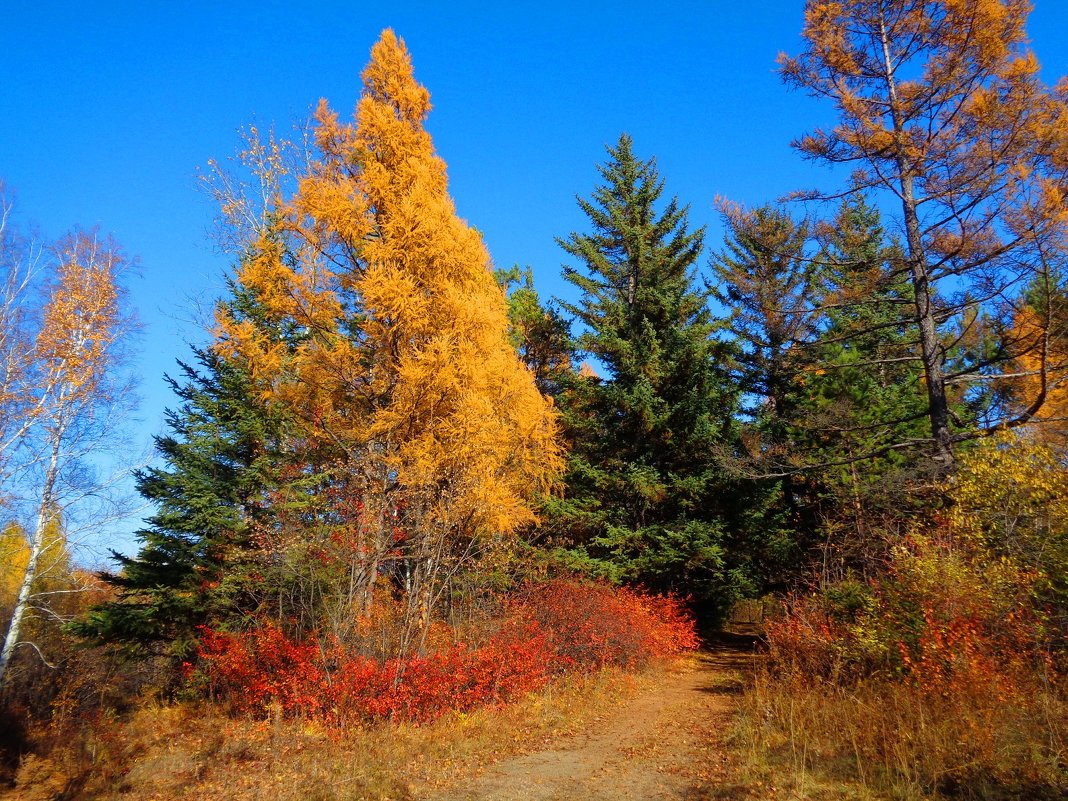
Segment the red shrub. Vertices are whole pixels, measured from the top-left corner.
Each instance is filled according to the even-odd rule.
[[[555,581],[529,587],[510,604],[510,614],[496,634],[477,649],[455,643],[426,656],[381,661],[351,653],[336,643],[328,648],[293,642],[273,623],[243,634],[203,630],[201,641],[201,673],[214,691],[228,697],[243,711],[257,711],[275,704],[288,714],[303,714],[339,723],[382,718],[427,722],[450,710],[465,711],[479,706],[506,702],[543,686],[551,675],[610,664],[629,667],[698,646],[693,623],[678,601],[596,584]]]
[[[294,643],[275,625],[268,623],[261,628],[245,633],[218,632],[206,628],[202,631],[200,653],[214,691],[234,699],[239,707],[245,709],[261,708],[276,702],[286,711],[305,710],[314,713],[321,709],[322,697],[316,688],[322,686],[326,679],[320,652],[315,645]]]
[[[781,620],[768,621],[765,625],[765,633],[772,663],[785,671],[813,678],[836,678],[857,659],[849,659],[853,636],[849,628],[833,618],[818,604],[806,598],[800,598],[787,605],[786,614]]]
[[[519,594],[513,605],[513,613],[521,619],[535,623],[546,632],[557,659],[556,671],[613,665],[629,668],[639,666],[656,657],[670,656],[699,646],[692,618],[677,598],[650,595],[623,587],[558,579],[532,585]]]

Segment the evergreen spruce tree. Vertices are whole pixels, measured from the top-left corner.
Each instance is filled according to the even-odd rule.
[[[797,557],[831,546],[834,554],[821,553],[823,568],[864,567],[884,553],[886,545],[873,532],[885,522],[880,516],[899,518],[908,505],[909,461],[901,447],[923,440],[926,411],[918,344],[909,318],[901,312],[912,303],[911,288],[901,268],[900,248],[888,243],[877,210],[860,198],[846,199],[833,219],[815,224],[793,220],[785,209],[767,206],[749,212],[733,206],[724,210],[729,233],[723,250],[713,257],[714,295],[731,313],[728,325],[738,347],[735,376],[744,394],[746,462],[770,486],[777,486],[779,516],[795,543]]]
[[[808,223],[793,220],[783,208],[765,206],[749,211],[731,205],[723,210],[728,233],[723,250],[713,256],[711,263],[714,279],[711,295],[730,313],[726,325],[736,346],[733,375],[743,394],[742,412],[748,423],[749,452],[767,468],[777,468],[792,458],[789,439],[800,376],[807,356],[802,346],[813,339],[819,318],[813,309],[819,305],[819,279],[816,261],[805,252],[811,236]]]
[[[833,219],[822,227],[822,249],[817,257],[822,307],[818,335],[807,349],[805,371],[796,402],[792,434],[798,458],[814,467],[809,473],[810,508],[818,511],[820,530],[814,534],[821,548],[818,559],[823,581],[835,581],[853,573],[864,574],[880,565],[894,539],[888,535],[926,496],[917,490],[915,447],[902,447],[925,440],[928,423],[922,364],[913,327],[902,311],[912,304],[912,289],[901,267],[901,249],[887,239],[878,210],[858,196],[844,201]]]
[[[827,444],[826,462],[864,457],[864,471],[871,480],[906,458],[893,448],[924,437],[923,421],[926,417],[922,367],[911,323],[901,312],[912,303],[912,289],[901,268],[901,248],[887,242],[878,211],[860,198],[846,199],[829,226],[819,263],[825,310],[806,374],[804,397],[806,419],[801,424],[809,433],[809,445]]]
[[[806,347],[816,335],[820,319],[817,309],[821,292],[817,262],[810,256],[811,228],[807,221],[795,221],[785,209],[769,205],[751,210],[724,203],[723,214],[728,233],[722,250],[711,257],[712,283],[711,294],[727,314],[724,324],[734,346],[730,366],[732,379],[740,390],[741,439],[745,444],[735,469],[749,477],[747,485],[760,514],[750,525],[760,528],[760,536],[751,539],[750,547],[762,556],[762,574],[767,584],[781,589],[804,552],[815,528],[812,476],[795,472],[805,463],[794,442],[800,392],[811,355]]]
[[[158,508],[138,535],[142,547],[135,558],[113,553],[122,570],[102,577],[118,590],[118,598],[93,610],[86,619],[73,626],[77,633],[103,642],[120,643],[132,650],[160,651],[181,659],[191,653],[198,624],[218,625],[254,603],[254,549],[251,539],[258,520],[266,516],[267,490],[274,482],[277,465],[276,443],[281,422],[256,400],[246,371],[211,350],[195,349],[196,367],[181,363],[182,381],[167,379],[182,404],[166,414],[169,433],[156,438],[157,450],[165,464],[137,472],[136,480],[139,493]]]
[[[544,396],[556,397],[562,389],[562,379],[572,368],[573,356],[569,325],[556,308],[543,305],[534,286],[532,270],[528,267],[521,271],[517,265],[508,270],[499,269],[494,273],[498,284],[506,293],[508,302],[509,338],[524,364],[530,369],[537,387]]]
[[[589,366],[567,379],[558,399],[571,449],[564,497],[550,503],[551,529],[571,544],[570,557],[603,574],[721,601],[746,572],[728,551],[725,520],[725,476],[716,456],[734,437],[733,413],[736,397],[721,368],[724,346],[717,342],[705,295],[693,288],[694,268],[701,250],[704,230],[688,231],[687,209],[673,199],[657,210],[664,188],[653,160],[641,161],[633,154],[631,138],[623,134],[600,170],[604,183],[579,204],[592,223],[591,233],[574,233],[558,242],[581,266],[565,268],[564,277],[583,293],[576,304],[560,304],[582,327],[575,346],[606,374],[600,378]]]

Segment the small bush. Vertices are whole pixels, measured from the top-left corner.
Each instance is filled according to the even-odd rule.
[[[555,658],[557,672],[610,665],[629,668],[638,667],[657,657],[669,656],[698,647],[698,640],[692,618],[677,598],[651,595],[627,588],[557,579],[532,585],[518,595],[512,606],[513,614],[542,631]]]
[[[895,548],[882,578],[865,586],[839,585],[791,601],[785,619],[768,624],[769,668],[756,679],[746,699],[743,727],[760,750],[788,756],[801,777],[822,768],[909,799],[944,794],[972,798],[1060,798],[1068,789],[1064,758],[1068,741],[1068,696],[1042,609],[1033,603],[1035,573],[992,553],[979,541],[958,536],[951,526],[943,525],[906,539]]]
[[[557,580],[527,587],[507,604],[507,616],[494,634],[476,648],[456,641],[428,655],[378,660],[335,642],[324,647],[318,640],[295,641],[270,622],[248,632],[234,633],[204,629],[202,635],[199,666],[189,666],[190,678],[215,695],[227,698],[239,712],[251,713],[275,709],[286,715],[303,715],[339,724],[384,719],[428,722],[448,712],[507,702],[542,687],[552,676],[613,665],[631,669],[657,657],[668,656],[698,645],[693,623],[677,600],[596,584]]]

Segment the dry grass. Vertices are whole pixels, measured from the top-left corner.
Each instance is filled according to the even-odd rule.
[[[1010,699],[978,688],[967,694],[932,696],[907,683],[877,679],[848,686],[794,679],[759,671],[743,698],[734,741],[741,750],[751,779],[757,777],[778,790],[768,798],[813,799],[925,799],[946,797],[972,799],[1062,799],[1068,792],[1065,743],[1068,736],[1068,704],[1063,694],[1038,685]]]
[[[20,768],[16,787],[0,798],[23,801],[111,799],[130,801],[185,798],[230,800],[327,801],[411,799],[460,777],[470,776],[494,760],[539,747],[556,737],[575,732],[593,718],[631,697],[651,679],[606,669],[591,676],[559,682],[505,708],[450,715],[430,725],[385,724],[340,732],[327,730],[314,722],[277,718],[257,721],[230,717],[205,704],[145,705],[123,721],[103,720],[45,758],[27,757]]]

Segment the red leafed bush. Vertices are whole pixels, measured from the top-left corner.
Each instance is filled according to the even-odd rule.
[[[693,622],[678,601],[598,584],[553,581],[528,587],[507,605],[508,615],[494,635],[477,648],[455,643],[425,656],[377,660],[353,653],[338,643],[328,646],[293,642],[275,625],[269,623],[249,632],[229,633],[204,629],[201,639],[199,672],[214,692],[230,699],[239,710],[251,712],[274,706],[289,714],[302,714],[340,724],[381,719],[429,721],[450,710],[464,711],[485,705],[506,702],[543,686],[553,675],[608,665],[631,667],[698,646]]]
[[[814,679],[841,678],[843,673],[864,672],[868,664],[852,646],[854,639],[847,625],[830,614],[818,603],[803,598],[795,600],[787,606],[787,614],[782,620],[770,621],[764,624],[771,662],[777,669]]]
[[[557,661],[556,671],[612,665],[631,668],[645,664],[652,658],[670,656],[697,647],[699,642],[692,618],[677,598],[651,595],[627,588],[557,579],[529,586],[513,602],[513,612],[519,618],[536,624],[546,633]]]
[[[504,702],[542,686],[549,677],[549,660],[545,637],[534,630],[516,631],[508,627],[481,648],[470,649],[460,644],[427,656],[379,661],[352,653],[337,645],[328,648],[294,643],[272,623],[247,633],[227,633],[204,630],[201,643],[201,668],[215,692],[230,699],[238,709],[248,712],[278,705],[285,713],[324,718],[338,723],[385,718],[428,722],[449,710],[467,710],[481,705]]]
[[[273,624],[267,624],[251,632],[233,633],[214,631],[205,627],[201,633],[200,655],[208,669],[206,674],[212,687],[217,693],[232,698],[238,707],[250,709],[276,703],[286,711],[305,710],[314,714],[324,709],[324,696],[318,689],[329,684],[320,650],[315,645],[295,643]]]

